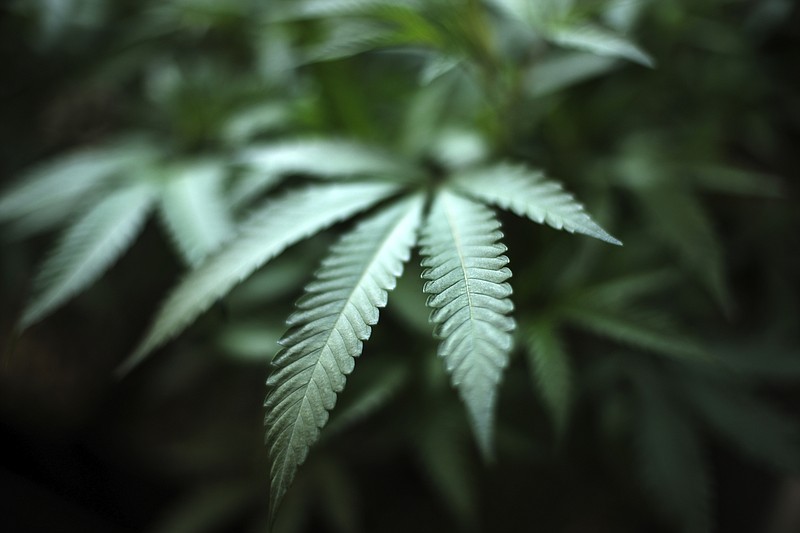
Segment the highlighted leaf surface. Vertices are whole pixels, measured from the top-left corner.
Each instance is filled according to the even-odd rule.
[[[609,234],[593,221],[585,211],[583,206],[570,194],[564,191],[561,184],[555,181],[545,179],[543,173],[516,166],[502,164],[461,173],[456,182],[458,188],[482,200],[526,217],[540,224],[546,224],[556,229],[563,229],[571,233],[582,233],[619,246],[621,242]]]
[[[273,144],[250,149],[242,154],[241,161],[254,171],[268,175],[293,173],[308,174],[320,178],[337,178],[370,175],[406,175],[409,171],[410,165],[376,148],[352,142],[340,140],[307,139]]]
[[[266,442],[270,461],[271,507],[273,513],[294,478],[298,466],[304,462],[310,446],[318,440],[320,430],[328,420],[328,412],[334,407],[338,393],[344,388],[346,379],[371,332],[371,326],[378,322],[379,308],[386,306],[388,291],[393,289],[414,244],[421,215],[422,198],[415,198],[381,212],[361,224],[338,243],[324,262],[314,281],[306,287],[306,294],[298,302],[296,311],[288,320],[289,330],[279,342],[284,347],[273,361],[273,370],[267,382],[269,392],[265,402]]]
[[[441,341],[438,352],[445,360],[447,369],[467,408],[472,426],[482,452],[491,456],[494,412],[497,388],[512,345],[513,319],[507,315],[514,307],[509,298],[512,291],[507,281],[512,273],[507,267],[508,258],[502,254],[507,248],[497,241],[502,237],[496,217],[490,209],[471,200],[446,192],[440,192],[434,203],[422,237],[423,278],[428,280],[423,291],[429,294],[427,305],[432,308],[431,319],[436,325],[435,334]]]

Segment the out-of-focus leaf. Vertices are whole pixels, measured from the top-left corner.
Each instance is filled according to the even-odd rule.
[[[385,25],[361,20],[339,20],[333,22],[330,29],[321,42],[315,43],[305,52],[303,62],[327,61],[345,58],[386,46],[393,42],[391,29]]]
[[[420,73],[420,83],[423,85],[428,85],[445,74],[457,68],[464,60],[456,56],[443,55],[436,53],[431,54]]]
[[[572,367],[569,356],[564,347],[555,325],[549,321],[540,319],[530,323],[526,329],[526,353],[533,382],[545,403],[558,434],[563,435],[567,425],[573,398]]]
[[[392,194],[397,188],[389,184],[355,183],[311,187],[290,193],[272,201],[251,216],[237,237],[198,268],[189,273],[167,299],[155,319],[151,328],[139,346],[118,371],[126,372],[141,361],[147,354],[187,327],[191,322],[245,278],[296,242],[316,233],[342,219],[347,218]]]
[[[584,52],[564,52],[557,54],[551,54],[528,70],[525,76],[525,88],[533,96],[541,96],[553,93],[606,73],[615,68],[618,64],[615,58],[596,55]]]
[[[723,309],[730,310],[733,304],[725,272],[725,263],[719,239],[707,214],[694,195],[688,190],[663,186],[641,188],[637,190],[646,217],[650,220],[650,224],[664,242],[678,253],[688,268],[701,280]]]
[[[594,307],[588,304],[559,307],[559,315],[564,319],[597,334],[625,344],[661,355],[687,360],[708,360],[712,357],[703,347],[685,335],[677,331],[672,322],[663,313],[653,310],[638,309],[634,307],[621,310],[614,310],[603,307]]]
[[[62,239],[42,267],[35,281],[35,292],[20,321],[20,328],[24,329],[38,321],[91,284],[126,250],[138,233],[155,198],[154,187],[142,184],[129,187],[111,195],[101,201],[71,227],[67,230]]]
[[[577,25],[567,24],[549,28],[547,34],[552,41],[562,46],[586,51],[602,56],[629,60],[648,67],[655,67],[653,58],[636,45],[624,37],[610,30],[588,23]]]
[[[108,145],[82,149],[37,165],[23,174],[14,185],[4,191],[0,199],[0,222],[11,223],[14,235],[24,236],[58,227],[97,198],[98,190],[120,184],[121,178],[134,179],[151,161],[156,153],[149,144],[137,139],[121,139]]]
[[[359,176],[374,178],[389,176],[397,178],[415,174],[414,167],[388,153],[374,147],[342,140],[306,139],[307,140],[287,141],[261,147],[249,148],[241,154],[239,161],[254,172],[254,180],[258,175],[269,176],[292,173],[305,174],[321,178],[343,178]]]
[[[651,0],[608,0],[603,10],[603,18],[609,27],[621,32],[625,32],[630,31]]]
[[[580,291],[573,298],[599,308],[610,308],[619,309],[633,303],[639,298],[656,294],[673,288],[677,280],[677,273],[668,269],[630,274],[599,283]]]
[[[711,191],[733,194],[774,198],[781,196],[781,184],[778,177],[733,167],[710,164],[694,166],[691,171],[698,186]]]
[[[244,143],[251,140],[261,134],[275,130],[285,126],[290,122],[291,115],[285,104],[275,103],[268,103],[246,108],[240,112],[231,116],[222,128],[222,137],[229,143],[235,146],[239,146]]]
[[[473,131],[469,130],[451,128],[443,130],[429,149],[431,157],[446,167],[453,170],[473,166],[483,162],[488,156],[489,148],[485,139]]]
[[[168,175],[162,194],[161,214],[172,238],[187,264],[192,267],[197,267],[211,253],[215,251],[234,234],[234,221],[223,196],[222,188],[226,170],[218,160],[200,163],[181,165]]]

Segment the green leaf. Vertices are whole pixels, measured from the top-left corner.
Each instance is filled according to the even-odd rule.
[[[356,358],[361,354],[364,340],[369,338],[372,326],[378,322],[379,309],[387,304],[387,291],[393,289],[414,244],[422,206],[422,198],[417,197],[383,211],[363,222],[335,245],[313,282],[306,287],[306,294],[297,302],[297,310],[288,319],[289,330],[280,341],[283,348],[273,361],[273,369],[267,381],[269,392],[265,401],[265,422],[271,481],[270,513],[273,515],[294,477],[298,466],[305,461],[310,446],[319,439],[319,434],[336,402],[337,395],[345,386],[346,376],[352,372]]]
[[[732,309],[733,301],[726,277],[724,257],[719,238],[705,210],[693,192],[664,186],[636,188],[645,214],[659,237],[678,254],[686,265],[703,283],[722,308],[728,311]]]
[[[626,32],[633,28],[635,24],[641,16],[643,12],[650,0],[608,0],[605,4],[603,11],[603,19],[608,26],[622,32]]]
[[[444,55],[437,53],[431,53],[427,59],[419,74],[419,81],[421,85],[429,85],[437,79],[457,68],[464,62],[464,59],[458,56]]]
[[[680,359],[701,360],[709,360],[711,356],[703,347],[679,332],[668,318],[660,312],[632,307],[623,309],[613,309],[585,302],[576,304],[565,305],[559,308],[559,315],[565,319],[597,334],[631,346],[658,354]]]
[[[673,289],[678,279],[676,272],[667,269],[646,272],[629,274],[602,282],[582,290],[576,298],[597,308],[607,308],[622,309],[642,297]]]
[[[502,254],[507,248],[497,241],[501,238],[500,225],[492,211],[477,202],[442,191],[437,196],[423,231],[422,244],[422,266],[426,268],[422,275],[427,280],[423,290],[430,295],[426,303],[432,310],[431,321],[436,324],[435,334],[441,341],[438,352],[445,360],[447,369],[467,408],[471,424],[480,448],[486,457],[491,457],[494,412],[497,390],[503,369],[507,364],[512,342],[513,319],[506,315],[514,308],[509,298],[512,291],[506,280],[512,276],[507,266],[508,258]]]
[[[569,356],[565,350],[555,325],[551,321],[539,319],[533,322],[528,329],[526,352],[533,381],[546,405],[553,420],[557,433],[561,436],[566,428],[572,401],[572,370]]]
[[[522,22],[530,28],[552,42],[561,46],[584,51],[601,56],[629,60],[650,67],[654,66],[653,58],[622,34],[586,20],[584,15],[575,12],[573,0],[491,0],[508,15]]]
[[[293,5],[290,11],[292,18],[323,18],[369,14],[382,9],[392,9],[417,8],[423,5],[419,0],[306,0]]]
[[[373,147],[342,140],[307,139],[273,144],[246,150],[240,157],[240,161],[250,170],[256,173],[252,179],[258,179],[258,175],[269,177],[278,174],[305,174],[319,178],[341,178],[363,176],[372,178],[383,176],[402,177],[414,172],[414,168],[389,154]]]
[[[153,187],[137,185],[119,191],[103,199],[66,231],[63,237],[43,265],[35,280],[35,292],[20,321],[20,328],[24,329],[38,321],[97,280],[105,271],[128,247],[138,233],[155,198]]]
[[[315,186],[289,192],[270,202],[254,213],[241,229],[238,236],[209,258],[198,268],[189,273],[165,301],[146,336],[131,356],[120,368],[119,372],[127,372],[154,349],[182,331],[217,300],[267,262],[283,252],[287,247],[363,210],[393,193],[398,187],[389,184],[352,183]]]
[[[280,183],[285,176],[279,174],[262,172],[249,168],[237,176],[227,195],[229,204],[232,209],[238,209],[246,206],[261,195]]]
[[[455,187],[477,198],[526,217],[540,224],[546,224],[556,229],[563,229],[569,232],[585,234],[613,244],[621,245],[621,242],[606,232],[590,218],[581,204],[577,202],[571,194],[564,192],[560,183],[545,179],[542,172],[505,164],[500,164],[459,173],[455,178]]]
[[[606,73],[619,64],[615,59],[582,52],[563,52],[565,53],[548,55],[545,59],[537,63],[526,72],[524,84],[527,91],[533,96],[541,96],[557,92],[566,88]]]
[[[13,230],[18,237],[57,227],[91,202],[100,188],[114,184],[114,179],[152,157],[153,150],[148,145],[132,140],[121,140],[106,146],[82,149],[40,164],[23,174],[17,183],[5,191],[0,200],[0,222],[16,221]]]
[[[422,90],[415,93],[406,106],[401,134],[401,144],[403,152],[419,158],[423,157],[430,149],[431,145],[436,142],[439,133],[446,124],[450,116],[463,100],[459,99],[460,92],[464,86],[457,70],[449,75],[442,76],[433,81]]]
[[[781,198],[781,180],[776,176],[724,165],[710,164],[701,164],[690,167],[690,171],[694,176],[694,180],[698,186],[711,191],[748,196],[757,196],[769,198]]]
[[[222,137],[230,144],[234,146],[240,146],[261,134],[274,131],[284,127],[291,123],[290,107],[283,103],[267,102],[245,108],[241,111],[232,115],[222,127]]]
[[[547,37],[557,44],[562,46],[587,51],[602,56],[626,59],[648,67],[654,67],[655,63],[652,57],[623,36],[611,30],[589,23],[575,24],[559,24],[547,29]]]
[[[212,163],[199,163],[176,168],[165,185],[162,195],[161,214],[169,232],[187,264],[192,267],[196,267],[234,233],[234,225],[222,194],[222,184],[224,177],[224,169],[221,165]]]
[[[574,4],[574,0],[488,0],[508,15],[532,27],[540,26],[552,20],[562,20],[568,15]]]
[[[378,24],[372,21],[335,19],[330,21],[330,29],[321,42],[315,44],[308,49],[304,55],[304,63],[335,60],[353,56],[391,44],[392,31],[384,24]]]

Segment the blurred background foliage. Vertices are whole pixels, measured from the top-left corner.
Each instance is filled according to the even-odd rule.
[[[797,178],[800,167],[800,8],[791,0],[526,0],[401,2],[218,0],[13,0],[0,7],[0,50],[4,72],[0,96],[0,172],[7,195],[0,202],[3,355],[0,374],[3,516],[11,531],[264,531],[267,518],[267,473],[261,423],[266,370],[290,308],[336,235],[329,231],[295,247],[237,289],[184,335],[120,382],[111,373],[130,351],[166,290],[231,234],[243,213],[284,175],[301,182],[310,163],[296,167],[288,141],[306,138],[356,139],[429,165],[463,166],[483,159],[523,161],[563,180],[601,224],[626,243],[620,250],[502,216],[514,274],[518,346],[500,392],[497,463],[481,463],[459,402],[435,353],[423,307],[419,267],[412,260],[331,419],[288,495],[276,525],[279,532],[314,531],[736,531],[781,533],[800,530],[800,455],[796,418],[800,377],[800,216]],[[159,217],[140,217],[141,233],[105,276],[54,314],[17,336],[15,329],[39,266],[66,224],[112,196],[144,182],[160,182]],[[241,155],[261,145],[288,148],[288,156],[265,163]],[[187,205],[190,196],[208,208],[212,231],[198,231]],[[317,172],[336,164],[334,154],[320,152]],[[38,188],[15,185],[20,179],[43,177]]]

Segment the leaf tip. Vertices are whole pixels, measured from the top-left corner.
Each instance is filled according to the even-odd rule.
[[[113,371],[114,375],[117,379],[121,379],[125,377],[136,367],[141,363],[150,352],[152,350],[144,343],[138,347],[121,363]]]

